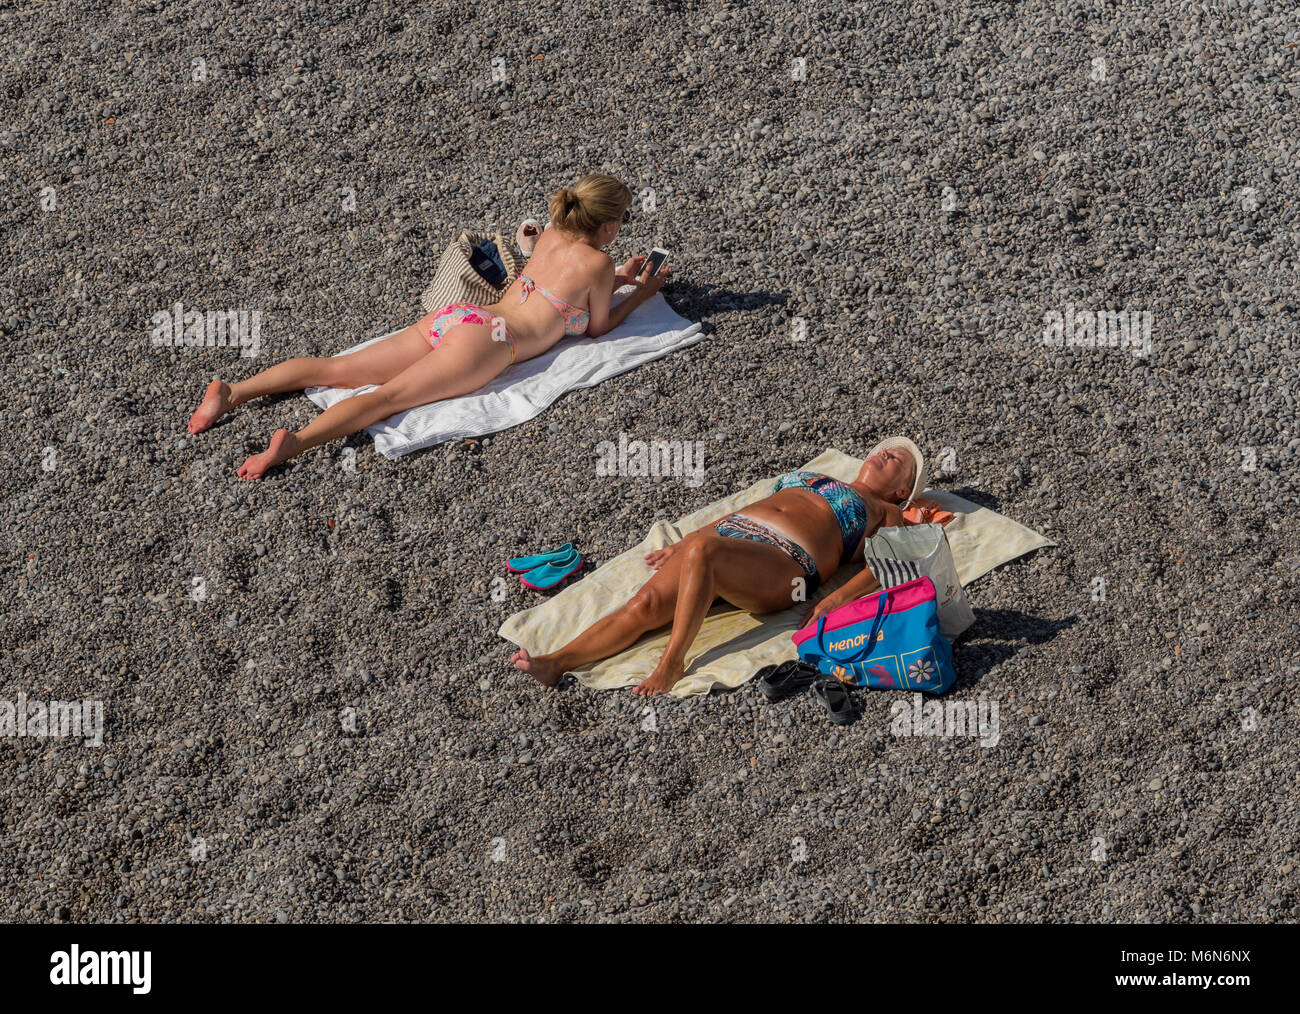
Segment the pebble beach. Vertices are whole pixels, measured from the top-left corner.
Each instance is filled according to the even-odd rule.
[[[1286,530],[1297,504],[1298,21],[1284,3],[984,3],[596,2],[83,3],[74,12],[31,3],[0,13],[10,48],[0,69],[0,375],[2,379],[0,700],[101,701],[102,742],[0,735],[0,920],[26,923],[261,922],[1293,922],[1297,917],[1300,550]],[[932,484],[1000,512],[1057,542],[970,584],[976,623],[954,648],[955,700],[997,702],[998,742],[891,732],[898,693],[857,691],[858,721],[836,729],[808,696],[768,705],[754,686],[683,700],[539,685],[511,667],[501,621],[542,600],[506,572],[504,560],[572,541],[594,567],[638,543],[648,529],[835,448],[857,457],[894,432],[912,437],[929,457]],[[327,355],[414,322],[444,246],[461,230],[513,231],[589,171],[613,172],[638,195],[612,256],[670,250],[669,305],[708,332],[699,344],[564,398],[523,426],[386,460],[365,433],[314,450],[250,484],[234,472],[278,427],[303,427],[318,411],[301,393],[262,399],[195,437],[185,425],[210,379],[238,380],[287,357]],[[598,474],[599,444],[627,439],[700,442],[702,483]],[[157,342],[152,320],[176,307],[259,313],[258,352]],[[1123,339],[1104,345],[1074,322],[1099,312],[1129,314]]]

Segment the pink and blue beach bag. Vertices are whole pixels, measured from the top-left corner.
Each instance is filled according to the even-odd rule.
[[[792,636],[800,658],[825,673],[853,685],[874,688],[944,693],[955,681],[950,643],[940,633],[936,589],[929,577],[922,577],[850,602],[819,618],[815,626],[804,627]]]

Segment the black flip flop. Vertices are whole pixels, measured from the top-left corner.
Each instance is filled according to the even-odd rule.
[[[813,682],[810,693],[823,704],[833,725],[845,725],[852,721],[855,716],[853,702],[847,687],[840,680],[830,677],[824,677]]]
[[[807,663],[797,659],[784,662],[778,665],[765,667],[756,674],[759,689],[769,701],[775,701],[808,687],[818,676],[818,669]]]

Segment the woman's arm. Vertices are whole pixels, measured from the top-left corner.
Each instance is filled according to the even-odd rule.
[[[862,571],[836,590],[827,595],[809,609],[805,614],[803,625],[807,626],[816,622],[818,618],[849,602],[869,594],[879,588],[879,582],[869,569],[864,566]]]
[[[600,337],[622,324],[629,314],[660,290],[668,279],[670,265],[665,264],[657,275],[644,279],[634,277],[630,279],[616,274],[612,260],[606,259],[596,280],[590,290],[590,318],[587,334],[593,338]],[[616,307],[611,309],[610,302],[616,283],[621,284],[633,284],[638,287],[630,296]]]

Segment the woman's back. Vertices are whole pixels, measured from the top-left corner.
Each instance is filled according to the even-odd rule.
[[[560,229],[552,227],[545,230],[539,238],[532,256],[522,274],[527,275],[535,284],[548,290],[557,297],[575,306],[586,307],[589,301],[589,292],[601,269],[610,259],[608,255]]]
[[[489,309],[503,319],[519,347],[518,359],[526,359],[542,353],[566,334],[580,334],[586,331],[592,286],[611,259],[603,252],[555,227],[550,227],[540,237],[526,268],[506,291],[501,300]]]

